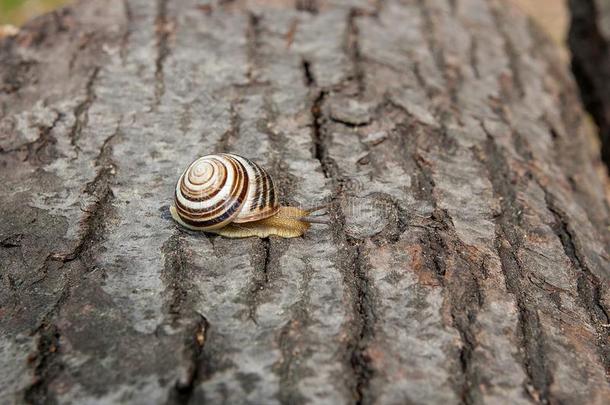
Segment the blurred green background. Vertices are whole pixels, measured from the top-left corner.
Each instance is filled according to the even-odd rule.
[[[69,2],[68,0],[0,0],[0,25],[5,24],[10,24],[19,26],[31,18],[57,8]]]

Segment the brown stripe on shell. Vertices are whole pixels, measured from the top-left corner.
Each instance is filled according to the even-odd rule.
[[[267,203],[267,197],[269,186],[269,176],[265,170],[261,168],[262,185],[262,189],[260,195],[258,207],[256,208],[263,211]]]
[[[263,168],[259,166],[262,176],[263,187],[259,191],[259,197],[257,201],[257,208],[249,210],[246,216],[244,212],[241,213],[241,217],[234,219],[234,223],[241,223],[254,221],[269,217],[275,214],[279,209],[279,204],[277,204],[277,200],[272,200],[268,197],[270,190],[274,188],[273,180]]]
[[[255,190],[258,190],[257,191],[254,195],[259,197],[258,199],[253,199],[251,202],[249,210],[252,211],[256,210],[259,204],[260,194],[258,191],[261,189],[263,178],[261,169],[257,164],[250,162],[252,167],[256,174],[255,180],[256,178]]]
[[[278,206],[278,202],[276,197],[275,186],[272,182],[269,189],[270,190],[269,195],[269,205],[272,206]]]

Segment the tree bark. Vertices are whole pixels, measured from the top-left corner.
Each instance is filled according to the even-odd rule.
[[[610,215],[604,191],[608,181],[597,173],[581,127],[583,114],[574,84],[549,41],[519,12],[496,0],[370,1],[224,2],[115,0],[106,2],[86,1],[33,21],[0,45],[0,268],[0,402],[57,403],[450,403],[609,403]],[[329,202],[330,225],[315,225],[302,239],[229,239],[181,230],[168,216],[175,183],[183,168],[197,156],[216,151],[238,152],[265,166],[275,178],[285,204],[312,206]]]

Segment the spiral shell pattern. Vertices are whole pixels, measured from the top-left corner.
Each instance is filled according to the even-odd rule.
[[[230,223],[239,223],[255,221],[273,216],[279,209],[276,189],[270,176],[264,169],[255,163],[239,155],[224,153],[203,156],[192,162],[179,178],[175,191],[175,208],[180,220],[190,227],[205,230],[211,230],[221,228]]]

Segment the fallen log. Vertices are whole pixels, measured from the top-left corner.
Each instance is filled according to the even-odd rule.
[[[583,112],[574,83],[551,43],[523,15],[500,1],[472,0],[449,1],[227,2],[85,1],[34,20],[0,44],[0,398],[2,403],[201,403],[608,403],[610,275],[607,180],[593,169],[599,158],[584,147]],[[307,206],[329,203],[329,226],[316,224],[300,239],[229,239],[183,230],[168,215],[176,179],[192,159],[216,150],[242,154],[267,168],[276,180],[283,204]]]

